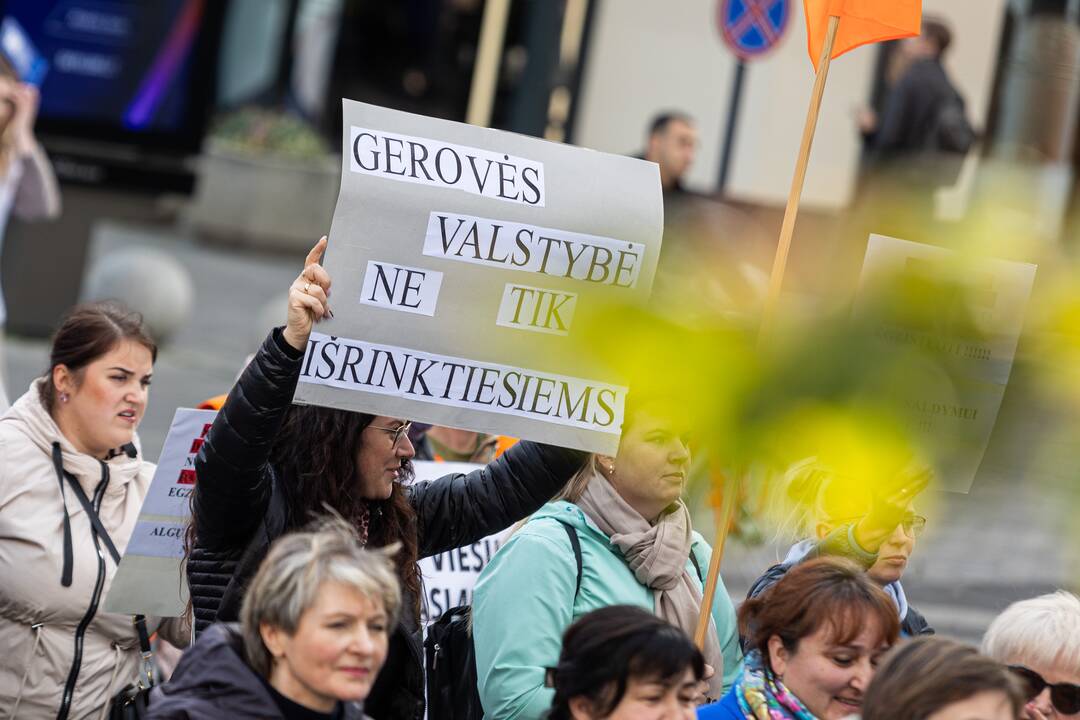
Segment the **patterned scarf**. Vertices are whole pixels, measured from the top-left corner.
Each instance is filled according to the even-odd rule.
[[[758,720],[816,720],[815,716],[807,709],[797,697],[788,690],[778,678],[765,669],[760,651],[754,650],[745,656],[743,674],[736,683],[735,692],[740,709],[746,717]]]

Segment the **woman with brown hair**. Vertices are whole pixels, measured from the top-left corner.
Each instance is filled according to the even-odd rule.
[[[136,429],[146,409],[156,349],[138,315],[114,303],[79,306],[69,314],[54,337],[49,369],[0,419],[0,578],[0,648],[0,706],[3,718],[105,718],[111,697],[140,676],[140,634],[161,630],[174,645],[186,646],[190,630],[178,620],[145,618],[141,627],[130,616],[101,613],[102,604],[132,533],[155,466],[141,458]]]
[[[732,689],[719,703],[702,708],[698,715],[701,720],[785,720],[837,720],[860,712],[862,700],[880,658],[893,646],[899,634],[899,621],[891,598],[854,563],[840,558],[819,558],[796,565],[763,594],[745,601],[738,611],[740,632],[749,642],[743,673]]]
[[[414,450],[407,433],[411,424],[407,420],[320,407],[291,405],[312,325],[329,314],[330,277],[319,263],[327,240],[323,237],[309,254],[302,274],[291,284],[286,326],[273,330],[235,385],[208,434],[196,462],[198,482],[192,496],[194,536],[187,566],[197,633],[214,621],[236,621],[247,586],[274,539],[330,509],[356,526],[362,544],[375,548],[400,543],[395,562],[403,593],[401,621],[392,634],[386,664],[367,699],[365,711],[376,719],[423,717],[424,683],[419,621],[420,583],[417,559],[475,542],[527,516],[560,490],[582,465],[584,453],[527,442],[519,443],[499,459],[468,475],[449,475],[429,483],[411,485]]]
[[[920,638],[901,645],[886,657],[866,692],[861,720],[967,720],[972,717],[984,720],[1018,720],[1025,702],[1018,679],[1003,665],[978,653],[975,648],[945,638]]]

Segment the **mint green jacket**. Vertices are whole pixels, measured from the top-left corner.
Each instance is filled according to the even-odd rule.
[[[636,579],[620,552],[578,506],[562,501],[546,504],[503,545],[479,576],[473,599],[473,628],[479,692],[487,719],[539,719],[550,707],[554,690],[544,687],[545,669],[557,665],[563,631],[575,620],[595,609],[618,604],[635,605],[654,612],[654,593]],[[724,658],[723,678],[726,691],[739,675],[741,659],[734,606],[721,580],[719,581],[712,612]],[[577,528],[584,564],[580,591],[574,600],[577,569],[569,538],[555,517]],[[704,575],[707,571],[712,550],[696,531],[691,549]],[[697,580],[698,574],[688,560],[688,572]]]

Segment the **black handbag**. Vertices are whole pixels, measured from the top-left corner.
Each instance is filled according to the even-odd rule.
[[[116,694],[110,702],[109,720],[137,720],[147,717],[150,700],[150,693],[154,685],[151,644],[146,626],[145,615],[134,615],[133,621],[138,634],[145,678],[145,686],[141,676],[138,683],[127,685]]]
[[[127,685],[111,699],[108,719],[113,720],[137,720],[145,717],[149,706],[149,696],[154,684],[151,644],[144,614],[132,615],[132,620],[137,632],[142,660],[144,677],[140,677],[137,683]],[[67,479],[90,521],[94,532],[103,543],[116,564],[120,564],[121,556],[90,501],[75,478],[66,472],[62,475]]]

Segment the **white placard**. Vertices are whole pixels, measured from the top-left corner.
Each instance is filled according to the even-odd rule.
[[[962,258],[953,250],[872,234],[867,249],[854,310],[856,318],[873,310],[875,292],[902,282],[916,282],[921,289],[964,287],[964,293],[942,297],[930,325],[918,327],[895,319],[881,324],[875,333],[880,341],[903,349],[912,345],[939,358],[943,371],[927,375],[922,392],[898,399],[918,417],[914,431],[931,447],[938,447],[945,459],[938,485],[945,490],[968,492],[990,440],[1011,370],[1037,268],[1032,264],[989,258]]]
[[[571,326],[578,297],[576,293],[558,291],[508,283],[505,287],[497,318],[497,325],[535,332],[567,335]]]
[[[546,276],[570,279],[582,282],[626,288],[634,288],[645,260],[645,247],[642,243],[626,242],[610,238],[502,220],[495,220],[448,212],[435,211],[430,214],[424,241],[423,255]]]
[[[360,302],[366,305],[430,316],[434,315],[437,308],[439,291],[442,281],[443,273],[434,270],[402,266],[373,260],[368,262],[361,293]]]
[[[547,422],[618,436],[622,422],[626,389],[595,381],[423,352],[415,349],[376,344],[312,332],[302,369],[301,382],[465,408],[483,406],[490,412],[525,418],[544,418]]]
[[[153,479],[141,511],[141,515],[168,516],[182,518],[189,515],[189,497],[195,482],[194,461],[205,436],[216,415],[216,411],[181,408],[176,411],[162,450]]]
[[[334,309],[311,338],[293,402],[395,417],[610,454],[617,452],[627,382],[622,370],[586,347],[597,342],[590,334],[608,320],[612,307],[647,303],[659,258],[663,228],[663,204],[658,165],[638,159],[343,100],[341,184],[323,264],[333,281]],[[430,377],[442,389],[427,391],[422,385]],[[390,381],[403,362],[406,378]]]
[[[484,197],[542,207],[545,203],[544,180],[544,166],[541,162],[474,147],[469,147],[439,140],[400,134],[385,130],[373,130],[353,125],[350,129],[350,171],[398,181],[459,190]]]
[[[105,599],[104,608],[106,612],[166,616],[179,616],[186,610],[188,589],[183,566],[185,554],[185,535],[190,512],[190,495],[195,483],[194,460],[217,413],[213,410],[178,408],[163,446],[162,452],[132,535]]]

